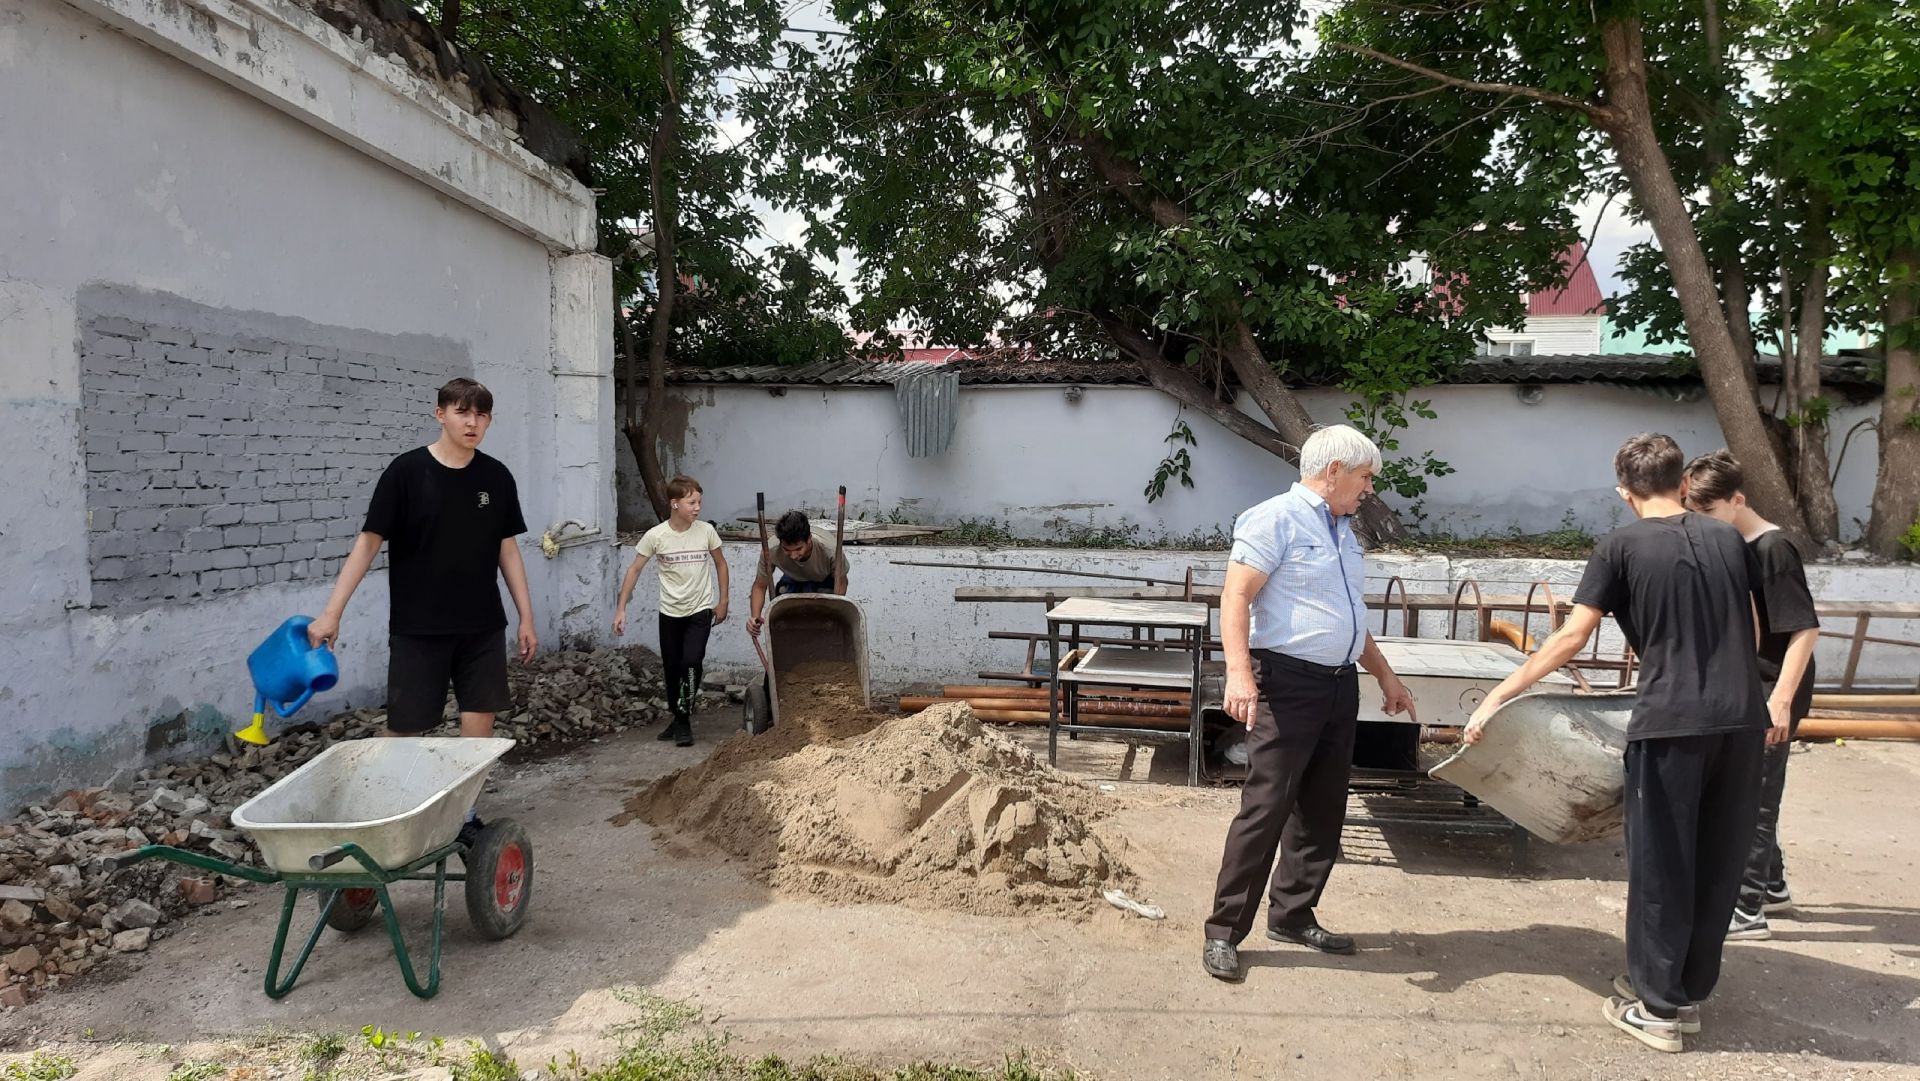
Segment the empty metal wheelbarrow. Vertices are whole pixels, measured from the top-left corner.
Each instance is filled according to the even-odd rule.
[[[423,1000],[438,992],[446,882],[463,880],[469,919],[481,937],[497,940],[512,936],[524,922],[531,897],[533,852],[525,830],[508,818],[488,823],[471,846],[459,840],[460,829],[492,766],[515,742],[509,739],[431,738],[375,738],[336,744],[235,810],[231,822],[254,840],[268,869],[263,870],[168,846],[146,845],[113,858],[117,866],[158,858],[259,883],[284,885],[285,895],[265,978],[266,995],[277,999],[290,992],[326,926],[348,933],[363,928],[381,910],[407,989]],[[434,909],[428,974],[423,982],[416,973],[387,886],[402,879],[434,882]],[[319,901],[319,916],[284,981],[278,975],[300,892],[313,890]],[[465,873],[449,873],[447,861],[460,856]]]
[[[1623,825],[1625,735],[1636,696],[1635,691],[1590,694],[1550,691],[1522,695],[1505,704],[1488,719],[1477,744],[1467,745],[1429,771],[1431,776],[1458,786],[1541,839],[1561,844],[1608,836]]]
[[[851,666],[862,693],[862,706],[870,705],[870,683],[864,612],[859,604],[848,597],[825,593],[789,593],[774,598],[766,607],[765,626],[767,678],[747,686],[742,728],[756,734],[773,727],[777,716],[780,690],[800,666],[832,662]]]

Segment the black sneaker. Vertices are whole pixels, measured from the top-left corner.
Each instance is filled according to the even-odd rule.
[[[481,833],[485,827],[484,823],[475,816],[464,822],[460,828],[457,838],[458,842],[470,851],[478,845]]]
[[[1764,895],[1762,909],[1763,914],[1781,913],[1793,909],[1794,903],[1789,887],[1783,882],[1776,886],[1769,886]]]
[[[695,741],[689,721],[681,724],[678,728],[675,741],[676,747],[694,747]]]
[[[1765,913],[1747,913],[1736,908],[1731,919],[1729,931],[1726,937],[1728,941],[1757,941],[1771,939],[1771,933]]]
[[[668,723],[654,738],[659,741],[677,740],[682,724],[676,717]]]

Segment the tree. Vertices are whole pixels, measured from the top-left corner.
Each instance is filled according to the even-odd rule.
[[[668,363],[764,350],[776,356],[846,348],[830,319],[800,313],[835,297],[821,276],[796,271],[793,250],[765,243],[749,194],[749,158],[724,123],[735,114],[739,73],[771,65],[786,22],[775,0],[715,0],[692,6],[673,0],[466,0],[429,6],[460,47],[482,56],[491,69],[553,111],[584,144],[597,197],[600,250],[614,262],[617,345],[625,376],[622,424],[656,515],[665,518],[664,471],[657,444]]]
[[[1654,110],[1647,32],[1653,31],[1652,65],[1663,65],[1689,44],[1701,56],[1703,11],[1717,18],[1715,0],[1703,5],[1613,0],[1577,5],[1534,0],[1466,0],[1441,7],[1423,8],[1379,0],[1354,0],[1325,22],[1323,33],[1333,47],[1419,77],[1430,86],[1455,89],[1481,101],[1523,103],[1580,118],[1604,139],[1612,162],[1657,239],[1688,338],[1728,446],[1746,467],[1746,491],[1761,513],[1803,538],[1809,531],[1759,408],[1751,348],[1738,342],[1720,289],[1726,277],[1715,273],[1670,160]],[[1714,117],[1707,134],[1721,130],[1722,118]]]
[[[1884,394],[1878,423],[1879,461],[1866,544],[1874,553],[1890,557],[1912,553],[1904,543],[1920,520],[1920,367],[1915,361],[1920,343],[1920,134],[1920,10],[1886,0],[1861,0],[1844,5],[1800,3],[1789,8],[1786,25],[1802,46],[1773,69],[1780,86],[1779,129],[1831,227],[1837,294],[1842,304],[1879,315],[1885,356]]]
[[[1792,122],[1782,111],[1776,82],[1749,76],[1768,71],[1797,44],[1773,5],[1705,0],[1700,6],[1702,36],[1695,49],[1669,50],[1649,87],[1654,115],[1663,118],[1661,138],[1716,280],[1724,316],[1739,354],[1753,365],[1762,346],[1782,358],[1781,383],[1772,406],[1759,412],[1780,455],[1812,541],[1824,545],[1839,539],[1839,514],[1828,455],[1830,403],[1821,388],[1822,343],[1835,320],[1828,304],[1830,241],[1822,199],[1808,185]],[[1616,299],[1615,314],[1621,325],[1645,327],[1651,341],[1685,340],[1685,326],[1664,253],[1650,242],[1629,249],[1621,269],[1629,290]]]
[[[902,329],[947,342],[1118,353],[1140,363],[1156,387],[1289,462],[1314,425],[1292,387],[1331,377],[1357,395],[1360,418],[1390,430],[1413,406],[1406,395],[1467,353],[1485,325],[1518,319],[1521,293],[1560,274],[1556,254],[1573,238],[1564,195],[1574,171],[1548,164],[1521,168],[1501,141],[1511,112],[1429,92],[1379,96],[1349,56],[1309,56],[1298,47],[1302,5],[1249,0],[1193,5],[1117,0],[1048,4],[840,0],[833,13],[849,28],[788,59],[788,70],[751,105],[756,131],[768,141],[766,189],[814,217],[811,246],[823,259],[850,252],[861,298],[851,308],[857,327],[882,339]],[[1361,527],[1378,541],[1401,532],[1393,515],[1377,502],[1363,509]],[[1229,376],[1247,391],[1266,423],[1238,411],[1224,392]],[[1405,267],[1423,254],[1451,290]],[[1418,463],[1395,478],[1409,490],[1425,483]],[[1533,123],[1529,135],[1546,139],[1554,125]]]

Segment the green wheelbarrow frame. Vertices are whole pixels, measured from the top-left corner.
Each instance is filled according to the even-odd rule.
[[[465,882],[467,873],[447,871],[448,858],[467,855],[467,846],[457,840],[394,870],[382,867],[356,844],[344,843],[315,854],[309,861],[310,872],[273,872],[245,866],[171,846],[149,844],[111,858],[115,869],[156,858],[261,884],[283,884],[285,894],[264,981],[265,995],[276,1000],[290,993],[346,889],[374,889],[400,970],[410,992],[422,1000],[434,997],[440,986],[446,882]],[[419,978],[387,888],[390,883],[407,880],[434,881],[434,908],[427,978],[424,985]],[[298,900],[303,891],[326,892],[317,920],[284,981],[278,978]],[[322,873],[326,868],[350,858],[359,863],[365,873]]]

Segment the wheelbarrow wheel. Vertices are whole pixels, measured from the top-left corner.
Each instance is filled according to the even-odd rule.
[[[757,735],[770,729],[773,725],[772,711],[765,679],[748,684],[744,698],[742,728],[746,733]]]
[[[464,858],[466,906],[472,926],[484,939],[499,940],[512,936],[525,921],[531,897],[534,865],[532,847],[526,831],[511,819],[500,819],[486,825],[474,845]]]
[[[338,891],[338,898],[327,913],[327,925],[338,931],[348,933],[359,931],[373,921],[378,911],[378,893],[372,888],[346,888]],[[323,892],[318,895],[320,904],[325,907],[332,894]]]

